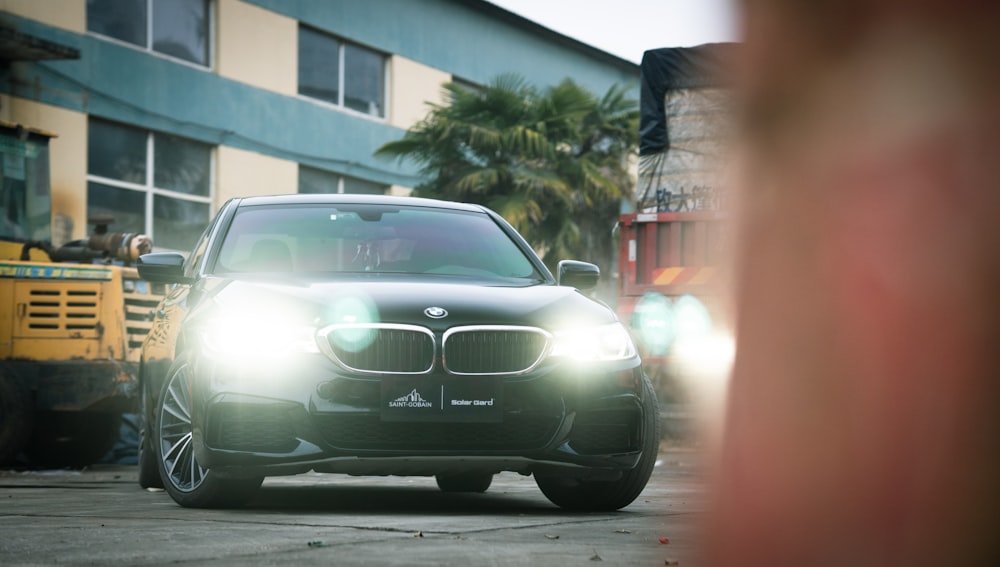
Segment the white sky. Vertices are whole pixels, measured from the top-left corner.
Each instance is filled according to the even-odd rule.
[[[638,64],[645,50],[666,47],[682,47],[714,42],[739,40],[738,17],[733,0],[487,0],[492,3],[563,34]]]

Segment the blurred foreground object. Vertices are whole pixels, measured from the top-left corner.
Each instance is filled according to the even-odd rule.
[[[724,440],[713,496],[717,502],[710,521],[706,565],[1000,565],[1000,539],[996,535],[1000,466],[997,401],[1000,384],[995,352],[1000,335],[1000,117],[1000,62],[994,39],[1000,35],[1000,2],[793,2],[780,0],[744,1],[745,41],[740,70],[743,117],[740,235],[736,259],[737,345]]]

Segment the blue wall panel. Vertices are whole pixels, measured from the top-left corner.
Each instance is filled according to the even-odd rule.
[[[537,86],[553,85],[568,77],[601,96],[615,82],[634,88],[634,96],[638,97],[639,67],[634,64],[560,36],[517,17],[497,17],[502,10],[486,2],[451,0],[246,0],[251,3],[353,41],[389,53],[394,53],[483,85],[501,72],[515,72]]]

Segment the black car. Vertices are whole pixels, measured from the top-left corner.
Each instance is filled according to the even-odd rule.
[[[144,342],[140,373],[141,398],[140,485],[164,487],[177,503],[190,507],[234,506],[246,502],[266,477],[315,471],[356,475],[434,475],[442,491],[485,492],[498,471],[533,474],[540,489],[554,504],[571,509],[614,510],[630,504],[645,487],[656,459],[659,437],[657,402],[628,332],[609,307],[581,292],[595,286],[599,271],[592,263],[562,261],[555,279],[521,236],[499,214],[481,206],[414,198],[359,195],[285,195],[232,199],[223,206],[189,255],[157,253],[142,255],[137,269],[149,281],[175,284],[158,308],[153,328]]]

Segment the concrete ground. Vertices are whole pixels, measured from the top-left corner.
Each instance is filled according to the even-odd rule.
[[[591,565],[597,562],[614,565],[697,565],[697,533],[707,499],[699,452],[665,446],[648,487],[632,505],[617,513],[568,513],[550,504],[529,478],[510,473],[499,474],[486,494],[447,494],[439,491],[431,477],[357,477],[311,474],[267,479],[258,497],[245,508],[234,510],[195,510],[178,507],[164,491],[144,491],[137,486],[135,466],[101,464],[82,471],[0,471],[0,565],[100,564],[105,565],[204,564],[262,565],[288,561],[300,565]]]

